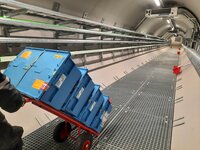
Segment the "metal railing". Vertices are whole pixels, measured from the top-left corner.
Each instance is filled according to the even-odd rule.
[[[168,45],[166,44],[167,45],[159,44],[158,45],[154,46],[156,45],[151,45],[137,46],[121,47],[115,48],[99,49],[88,50],[80,51],[73,51],[72,50],[71,55],[74,56],[80,55],[81,58],[83,55],[93,54],[97,54],[98,56],[101,52],[101,54],[110,52],[111,53],[119,51],[132,50],[146,48],[144,49],[148,49],[150,50],[154,48],[166,46]],[[0,63],[4,62],[8,62],[12,61],[17,57],[15,56],[1,56],[0,59]],[[134,54],[134,51],[133,52]]]

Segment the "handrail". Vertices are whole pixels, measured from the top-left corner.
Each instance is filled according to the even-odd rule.
[[[122,47],[114,48],[98,49],[88,50],[72,51],[71,54],[73,56],[78,55],[93,54],[107,52],[113,52],[115,51],[126,50],[140,48],[144,48],[158,46],[162,46],[160,45],[164,46],[168,44],[158,44],[156,45],[150,45],[138,46]],[[15,56],[1,56],[0,58],[0,62],[9,62],[15,59],[17,57]]]

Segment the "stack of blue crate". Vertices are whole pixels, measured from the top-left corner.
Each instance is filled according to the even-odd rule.
[[[26,48],[18,55],[15,60],[10,63],[4,73],[6,75],[11,79],[11,83],[23,94],[29,97],[42,101],[56,109],[61,111],[69,115],[75,119],[79,121],[98,132],[100,132],[102,129],[112,108],[108,97],[102,94],[100,90],[100,86],[94,84],[92,80],[88,74],[88,69],[78,68],[71,59],[70,53],[65,51],[45,49],[39,48]]]

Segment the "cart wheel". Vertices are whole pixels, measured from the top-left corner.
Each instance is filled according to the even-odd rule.
[[[53,138],[55,141],[60,143],[65,141],[68,137],[69,136],[72,129],[70,123],[66,122],[62,122],[58,124],[55,128],[53,134]]]
[[[78,150],[90,150],[90,149],[92,145],[93,138],[91,134],[87,133],[84,133],[80,135],[77,140],[78,141],[78,145],[76,146],[78,146]]]

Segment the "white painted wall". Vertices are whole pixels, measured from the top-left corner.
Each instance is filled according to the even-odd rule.
[[[159,55],[167,50],[169,48],[164,48],[160,50],[150,53],[143,55],[137,57],[108,67],[91,72],[90,75],[94,81],[95,83],[100,84],[103,88],[105,84],[107,86],[116,81],[113,77],[114,76],[118,76],[118,78],[125,76],[124,71],[127,71],[129,74],[132,70],[132,68],[136,69],[144,63],[144,64]],[[6,116],[7,120],[13,125],[18,125],[23,127],[25,131],[24,136],[30,133],[38,128],[42,125],[43,125],[56,118],[55,116],[31,104],[27,104],[17,112],[13,114],[7,113],[4,110],[3,112]],[[94,67],[95,63],[92,67]],[[115,61],[117,60],[112,60]]]

